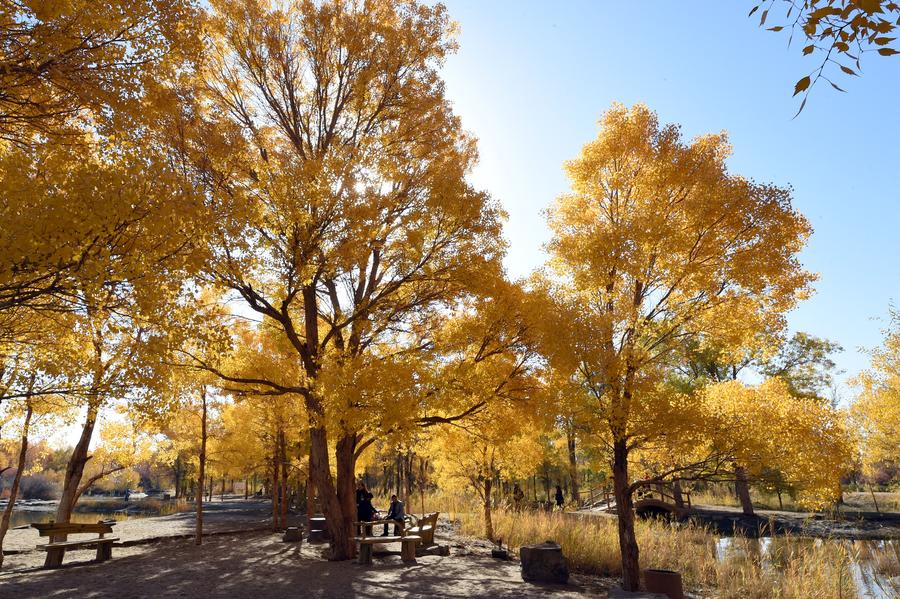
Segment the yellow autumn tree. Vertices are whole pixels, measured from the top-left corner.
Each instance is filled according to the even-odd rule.
[[[856,445],[854,436],[848,425],[845,413],[812,397],[797,397],[787,381],[777,377],[767,379],[758,385],[747,385],[737,380],[712,383],[689,393],[669,388],[672,422],[666,431],[649,440],[634,452],[635,474],[647,480],[662,480],[673,475],[683,480],[732,481],[736,482],[763,481],[776,472],[781,483],[792,489],[801,504],[816,509],[835,505],[841,496],[840,479],[851,470]]]
[[[207,236],[213,253],[205,272],[211,282],[234,293],[282,334],[304,369],[290,385],[261,379],[246,381],[271,391],[295,393],[304,398],[310,442],[310,469],[327,517],[334,558],[343,560],[353,555],[354,473],[360,438],[355,400],[327,395],[319,381],[324,370],[367,369],[388,355],[415,354],[439,321],[440,312],[456,302],[485,271],[500,272],[500,212],[495,203],[469,185],[465,177],[476,161],[475,141],[464,133],[445,96],[438,68],[454,47],[454,28],[444,8],[397,0],[269,3],[256,0],[214,0],[209,20],[210,56],[196,104],[185,109],[170,141],[184,159],[186,176],[202,187],[218,218]],[[336,475],[332,475],[330,447],[335,449]],[[235,373],[219,372],[229,380],[240,383]],[[379,401],[370,412],[387,411]]]
[[[684,342],[709,337],[727,346],[741,346],[762,329],[777,329],[784,312],[803,296],[812,277],[801,269],[796,257],[810,231],[807,221],[790,207],[790,191],[731,174],[724,163],[731,151],[725,134],[703,135],[685,143],[677,125],[660,125],[655,113],[642,104],[629,108],[616,104],[601,117],[599,137],[584,146],[579,157],[565,164],[573,190],[559,197],[548,212],[552,233],[548,274],[537,282],[550,302],[544,322],[544,350],[560,372],[577,377],[585,390],[583,397],[600,417],[609,440],[625,589],[636,590],[639,584],[639,551],[634,534],[629,457],[655,431],[665,430],[666,418],[678,418],[678,411],[660,388],[669,361]]]
[[[194,59],[198,50],[197,21],[200,12],[190,0],[148,0],[96,2],[89,0],[50,1],[46,0],[2,1],[0,7],[0,91],[0,141],[21,144],[57,137],[69,145],[77,139],[80,127],[109,125],[108,120],[119,121],[118,126],[134,120],[146,106],[139,100],[162,79],[161,71],[172,73]]]
[[[886,330],[883,345],[871,352],[871,366],[853,381],[858,388],[858,394],[851,407],[851,415],[861,434],[862,463],[865,474],[871,474],[873,468],[880,465],[897,467],[900,463],[900,311],[892,309],[890,313],[890,324]]]

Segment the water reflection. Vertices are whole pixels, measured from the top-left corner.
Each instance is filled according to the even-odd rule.
[[[863,599],[897,599],[900,595],[900,540],[863,540],[819,539],[795,537],[776,536],[758,538],[722,537],[717,540],[715,550],[716,560],[750,560],[764,570],[783,570],[794,557],[804,552],[819,551],[823,553],[836,553],[844,557],[856,588]]]

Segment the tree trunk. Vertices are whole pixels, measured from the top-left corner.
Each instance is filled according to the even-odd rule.
[[[494,541],[494,533],[492,519],[492,513],[491,506],[492,500],[491,495],[493,482],[491,477],[489,476],[484,478],[483,485],[483,495],[484,503],[483,507],[484,513],[484,521],[485,535],[488,540]]]
[[[746,471],[742,466],[735,466],[735,475],[736,479],[735,486],[736,493],[740,501],[743,513],[746,515],[754,515],[754,511],[749,491],[749,486]]]
[[[85,420],[80,436],[67,465],[62,494],[58,506],[54,522],[61,523],[68,523],[77,500],[80,495],[79,488],[86,464],[89,458],[88,451],[96,421],[98,410],[98,404],[95,394],[89,403]],[[54,556],[48,551],[45,560],[45,568],[54,567]],[[61,542],[67,540],[67,535],[50,535],[50,542]]]
[[[880,509],[872,486],[870,483],[869,488],[870,492],[876,512],[880,514]]]
[[[180,489],[182,482],[183,473],[182,469],[182,465],[180,456],[177,456],[173,466],[174,483],[175,489],[174,498],[177,500],[180,496]]]
[[[631,493],[628,476],[628,450],[626,441],[617,439],[614,443],[614,456],[612,468],[618,525],[618,533],[623,573],[623,589],[627,591],[639,591],[640,580],[639,573],[639,550],[634,531],[634,514]]]
[[[280,510],[279,506],[280,494],[279,457],[280,449],[278,437],[276,435],[273,449],[272,462],[272,482],[271,495],[272,517],[272,528],[275,533],[280,530]]]
[[[577,507],[580,503],[580,493],[578,475],[576,447],[576,439],[573,428],[567,425],[566,430],[569,465],[569,471],[571,487],[571,496]]]
[[[69,522],[76,500],[85,465],[89,458],[87,454],[96,422],[98,407],[97,402],[93,400],[89,405],[79,440],[74,449],[67,466],[62,494],[57,510],[55,519],[56,523]]]
[[[352,495],[352,478],[350,484],[352,511],[348,513],[338,496],[330,469],[326,431],[324,426],[313,426],[309,429],[310,441],[310,472],[312,481],[318,491],[329,532],[331,536],[331,560],[344,560],[353,558],[355,544],[351,537],[352,527],[350,523],[355,516],[355,502]]]
[[[345,433],[337,441],[335,446],[337,498],[340,505],[343,519],[342,529],[352,558],[356,552],[356,544],[352,539],[354,530],[353,523],[357,518],[355,483],[355,475],[357,435]]]
[[[196,495],[196,516],[195,545],[202,545],[203,523],[203,490],[206,464],[207,430],[208,420],[207,403],[207,399],[205,387],[201,388],[201,444],[199,458],[198,487],[199,491]]]
[[[315,513],[315,486],[312,477],[312,469],[310,466],[307,478],[306,497],[307,527],[307,531],[311,530],[310,526],[311,520]]]
[[[288,494],[288,470],[286,442],[284,429],[280,431],[280,446],[281,468],[282,489],[281,508],[281,522],[282,528],[287,529],[287,518],[289,497]]]
[[[2,548],[4,539],[10,524],[12,511],[15,505],[18,491],[25,467],[28,447],[28,439],[29,429],[33,411],[30,401],[26,403],[26,411],[23,426],[20,450],[17,463],[16,472],[11,487],[7,505],[0,521],[0,567],[3,563],[3,555]]]
[[[419,482],[420,488],[420,494],[422,514],[424,517],[425,513],[425,493],[427,465],[425,458],[420,457],[420,478]]]

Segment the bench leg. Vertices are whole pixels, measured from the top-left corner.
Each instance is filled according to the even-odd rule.
[[[104,562],[111,559],[111,553],[112,543],[101,543],[97,545],[96,561],[100,562]]]
[[[404,563],[416,563],[416,548],[417,542],[414,540],[402,540],[401,558]]]
[[[44,568],[47,569],[57,568],[61,566],[65,552],[65,549],[48,549],[45,561]]]
[[[358,563],[364,565],[370,565],[372,562],[372,544],[361,543],[360,546],[358,558]]]

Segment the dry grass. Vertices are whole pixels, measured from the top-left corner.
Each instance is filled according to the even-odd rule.
[[[716,537],[699,526],[674,526],[664,522],[641,522],[637,523],[636,533],[641,551],[641,567],[671,569],[682,573],[686,586],[704,594],[724,599],[850,599],[861,596],[852,577],[853,551],[839,543],[818,543],[803,539],[783,537],[769,541],[768,551],[763,551],[759,540],[740,538],[731,540],[727,549],[720,548]],[[606,576],[619,576],[621,572],[616,523],[612,518],[555,513],[498,511],[494,515],[495,534],[512,548],[551,539],[560,544],[571,566],[578,571]],[[461,505],[444,499],[445,512],[455,515],[464,533],[479,537],[483,529],[479,512],[460,510]]]

